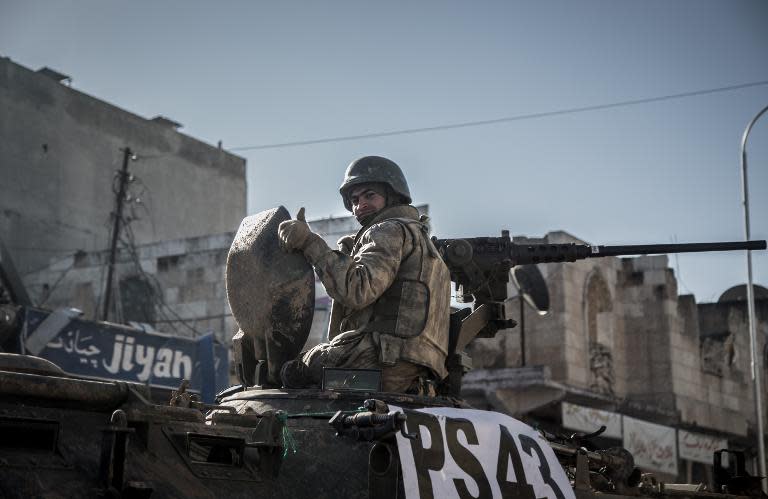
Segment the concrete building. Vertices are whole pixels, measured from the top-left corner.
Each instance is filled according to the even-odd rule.
[[[711,480],[711,466],[706,463],[684,458],[689,449],[678,439],[697,440],[699,446],[726,444],[729,448],[755,451],[756,425],[750,369],[748,331],[743,286],[727,291],[718,303],[697,305],[692,295],[677,296],[677,281],[665,255],[631,258],[600,258],[576,262],[540,265],[550,291],[550,313],[542,318],[526,307],[525,328],[526,366],[520,366],[520,330],[514,329],[499,333],[495,338],[478,340],[471,347],[475,369],[465,378],[464,391],[476,404],[522,417],[554,431],[572,430],[593,431],[599,427],[598,420],[619,417],[624,428],[608,444],[629,446],[627,429],[644,426],[658,445],[653,451],[647,444],[642,451],[665,453],[664,460],[652,455],[640,463],[668,480]],[[760,352],[764,351],[768,322],[768,299],[758,299]],[[584,243],[564,232],[554,232],[539,240],[518,238],[515,242]],[[574,412],[599,414],[590,428],[567,426]],[[510,315],[519,320],[519,307],[513,303]],[[706,457],[711,465],[711,451]]]
[[[246,210],[245,159],[178,132],[179,124],[162,117],[146,119],[83,93],[65,84],[70,78],[47,68],[35,72],[0,56],[0,217],[0,237],[8,248],[21,275],[60,259],[65,262],[78,252],[97,252],[108,248],[115,206],[116,172],[121,168],[124,148],[129,148],[136,158],[129,163],[130,179],[123,218],[130,223],[130,233],[123,233],[123,244],[144,244],[235,231]]]
[[[229,233],[139,245],[129,251],[120,251],[115,269],[116,281],[115,312],[114,323],[137,323],[141,327],[183,337],[195,337],[211,331],[219,342],[228,344],[236,328],[227,303],[224,276],[227,253],[235,233]],[[27,275],[25,280],[36,303],[42,303],[46,308],[73,307],[82,310],[85,318],[94,318],[100,309],[99,304],[102,299],[102,285],[109,256],[108,251],[75,254],[59,261],[52,266]]]

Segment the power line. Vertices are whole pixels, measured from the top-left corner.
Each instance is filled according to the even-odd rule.
[[[159,322],[168,323],[171,328],[179,334],[181,334],[174,324],[180,323],[191,331],[192,331],[195,337],[200,337],[203,333],[191,325],[187,319],[181,317],[166,303],[162,292],[163,288],[158,278],[154,275],[147,273],[141,266],[140,260],[136,246],[134,233],[129,222],[125,221],[123,225],[127,240],[126,242],[121,239],[129,253],[136,271],[139,274],[153,287],[153,292],[150,293],[150,298],[154,303],[156,311],[163,316],[164,320]],[[163,308],[176,318],[175,320],[168,317]]]
[[[556,116],[650,103],[736,90],[768,84],[768,80],[749,83],[681,93],[588,106],[512,116],[493,119],[397,130],[364,134],[324,138],[318,139],[228,148],[231,151],[259,150],[292,147],[337,142],[394,136],[480,126]]]
[[[102,319],[104,322],[108,319],[111,296],[112,294],[113,276],[117,253],[117,244],[120,233],[120,225],[126,193],[126,185],[129,179],[128,164],[132,156],[130,148],[126,147],[123,151],[123,162],[121,170],[117,174],[119,183],[117,191],[113,182],[113,191],[116,195],[116,205],[112,230],[109,265],[107,272],[107,280],[105,290],[105,301]]]

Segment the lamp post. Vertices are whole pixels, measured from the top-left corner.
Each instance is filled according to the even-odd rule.
[[[766,461],[764,441],[763,416],[761,355],[759,356],[756,327],[751,251],[747,249],[747,272],[748,276],[747,291],[748,313],[748,323],[750,338],[751,364],[751,372],[753,380],[758,439],[759,474],[763,477],[767,476],[766,469]],[[768,105],[754,116],[745,129],[741,143],[741,172],[745,235],[746,240],[750,239],[750,227],[748,193],[747,160],[746,147],[747,139],[752,128],[756,121],[768,110]],[[764,492],[768,491],[765,480],[762,480],[762,488]]]

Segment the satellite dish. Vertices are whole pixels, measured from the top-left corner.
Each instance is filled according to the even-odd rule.
[[[511,272],[513,282],[516,287],[525,301],[541,316],[546,315],[549,309],[549,295],[546,283],[542,274],[536,265],[522,265],[514,267]]]

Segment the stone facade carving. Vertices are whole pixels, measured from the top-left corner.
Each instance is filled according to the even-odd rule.
[[[724,336],[705,337],[701,339],[701,347],[702,371],[713,375],[720,376],[735,369],[736,352],[735,345],[735,335],[729,332]]]
[[[599,271],[595,270],[588,277],[584,296],[587,336],[589,343],[588,349],[590,378],[589,389],[598,393],[614,396],[614,376],[612,350],[613,338],[613,305],[610,291],[605,280]]]
[[[606,346],[600,343],[591,343],[589,351],[590,357],[590,361],[591,381],[589,389],[595,392],[611,396],[615,395],[613,390],[614,382],[613,358],[610,349]]]

